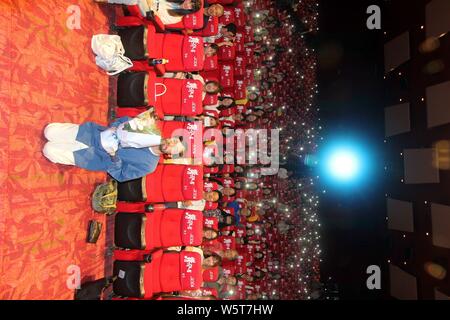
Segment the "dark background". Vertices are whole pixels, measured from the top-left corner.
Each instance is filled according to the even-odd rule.
[[[349,0],[345,1],[323,0],[320,4],[320,31],[312,41],[319,54],[319,87],[320,91],[318,100],[321,122],[324,128],[324,146],[336,136],[356,138],[369,153],[371,165],[370,171],[357,187],[349,188],[342,187],[338,188],[323,184],[328,193],[321,196],[320,216],[322,224],[322,278],[338,284],[341,299],[366,299],[387,297],[386,281],[383,281],[382,290],[369,291],[366,286],[366,270],[369,265],[380,265],[383,274],[387,274],[387,236],[385,200],[383,181],[384,106],[383,97],[383,30],[368,30],[366,23],[369,16],[366,12],[369,5],[378,4],[382,9],[383,16],[384,1]]]

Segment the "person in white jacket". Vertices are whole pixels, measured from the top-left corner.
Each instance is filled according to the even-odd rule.
[[[201,0],[95,0],[96,2],[113,4],[134,5],[138,5],[142,15],[146,17],[148,12],[152,12],[161,20],[164,25],[176,24],[182,20],[184,15],[194,13],[200,10],[201,6]]]

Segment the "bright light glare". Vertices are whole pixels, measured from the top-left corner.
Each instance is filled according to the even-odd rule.
[[[334,153],[330,156],[328,163],[328,168],[330,172],[335,178],[343,180],[348,180],[353,178],[357,175],[360,166],[358,157],[351,151],[342,150]]]

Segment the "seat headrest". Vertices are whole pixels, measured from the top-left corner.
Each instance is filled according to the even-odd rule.
[[[183,177],[182,176],[183,186],[183,191],[184,199],[189,200],[198,200],[202,199],[203,195],[203,170],[202,166],[184,166]]]
[[[198,252],[192,252],[184,251],[180,253],[180,278],[181,282],[182,290],[195,290],[200,288],[203,279],[202,276],[202,258]]]
[[[188,72],[192,71],[196,71],[203,70],[204,62],[204,46],[202,37],[194,36],[185,36],[183,42],[183,59],[184,71]]]
[[[182,216],[181,225],[181,230],[182,234],[181,234],[183,245],[188,246],[196,246],[201,245],[203,236],[203,215],[201,211],[186,210]]]

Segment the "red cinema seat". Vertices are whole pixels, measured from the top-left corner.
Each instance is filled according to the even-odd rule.
[[[245,75],[246,70],[247,66],[247,60],[242,56],[236,56],[235,58],[234,69],[235,77],[244,77]]]
[[[201,200],[203,197],[203,170],[202,166],[168,165],[158,165],[155,171],[143,178],[146,191],[145,203],[156,203],[173,202],[191,200]]]
[[[222,272],[224,277],[227,278],[235,275],[236,273],[235,269],[235,264],[236,263],[227,261],[222,264]]]
[[[118,34],[121,38],[125,51],[125,56],[129,57],[133,61],[134,65],[130,70],[135,71],[146,71],[154,69],[148,62],[149,59],[159,59],[163,58],[170,61],[166,64],[161,64],[157,66],[158,72],[162,74],[166,72],[176,72],[180,71],[187,72],[193,72],[202,70],[204,63],[204,45],[202,37],[169,33],[157,33],[153,26],[140,26],[136,27],[125,28],[118,30]]]
[[[235,47],[237,52],[242,52],[245,50],[245,46],[244,35],[242,31],[239,31],[236,33],[234,45]]]
[[[215,174],[219,173],[219,167],[217,166],[213,166],[215,167],[204,167],[204,173],[207,174]]]
[[[152,212],[138,213],[128,213],[120,212],[115,215],[114,234],[114,238],[115,246],[125,249],[150,250],[157,248],[176,246],[198,246],[202,244],[203,230],[203,216],[201,211],[195,211],[175,209],[166,209],[164,210],[156,210]]]
[[[204,70],[202,71],[208,71],[217,70],[218,68],[218,57],[219,56],[215,55],[211,57],[205,57],[204,66]]]
[[[203,105],[206,106],[212,106],[217,104],[218,102],[218,94],[206,94],[205,99],[203,101]]]
[[[234,64],[232,63],[223,63],[220,67],[220,74],[219,81],[223,88],[230,88],[234,86]]]
[[[160,118],[164,117],[166,115],[172,115],[195,116],[203,112],[203,85],[200,81],[192,79],[187,79],[183,80],[162,78],[156,82],[156,88],[160,87],[164,94],[156,97],[155,108],[156,112]]]
[[[206,27],[201,30],[201,31],[194,32],[193,35],[201,36],[203,37],[207,37],[215,35],[219,33],[219,18],[210,16],[207,23]]]
[[[225,7],[224,9],[224,13],[219,19],[220,24],[226,25],[230,23],[235,23],[234,7]]]
[[[254,31],[252,26],[248,26],[248,25],[244,27],[244,39],[245,43],[250,43],[254,41]]]
[[[234,44],[233,46],[229,46],[223,45],[225,46],[221,46],[218,53],[218,57],[219,61],[233,61],[236,57],[236,50]]]
[[[202,268],[201,264],[202,258],[199,253],[186,251],[178,252],[165,252],[159,251],[151,256],[151,262],[141,261],[124,261],[118,260],[114,261],[113,274],[116,278],[113,284],[113,291],[117,296],[135,298],[147,299],[152,297],[157,293],[169,293],[175,291],[197,290],[201,287],[202,281]]]
[[[246,81],[240,79],[236,79],[234,86],[234,96],[236,100],[245,99],[247,95],[247,85]]]
[[[127,72],[119,75],[117,85],[117,102],[120,116],[129,111],[120,112],[120,108],[128,108],[132,107],[140,109],[137,112],[147,109],[148,106],[154,106],[156,113],[160,119],[167,115],[194,116],[203,113],[203,85],[200,81],[192,79],[179,79],[157,78],[155,72]]]
[[[217,266],[218,267],[209,268],[203,271],[203,281],[206,282],[215,282],[218,280],[219,276],[219,267]]]
[[[218,230],[218,219],[214,217],[204,217],[204,219],[203,224],[205,228],[209,228],[211,229]]]
[[[218,238],[220,242],[223,246],[224,250],[227,250],[236,249],[236,245],[235,238],[232,236],[222,236]]]
[[[235,6],[233,11],[234,15],[234,23],[235,23],[237,27],[244,27],[246,23],[247,19],[244,9],[244,8],[242,4]]]

